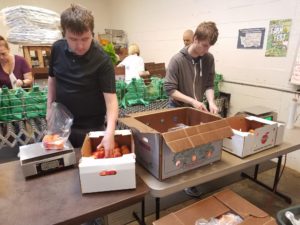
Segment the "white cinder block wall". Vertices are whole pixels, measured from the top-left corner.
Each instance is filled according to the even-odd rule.
[[[81,4],[92,10],[95,17],[95,33],[104,33],[104,28],[121,29],[127,31],[129,43],[135,42],[139,44],[145,62],[163,62],[167,65],[171,57],[183,47],[182,34],[185,29],[195,29],[200,22],[212,20],[217,24],[220,33],[218,41],[211,49],[216,61],[216,71],[223,74],[225,81],[222,85],[222,91],[231,93],[230,114],[232,115],[239,111],[254,105],[264,105],[276,111],[280,121],[287,121],[289,104],[295,95],[295,90],[300,88],[289,83],[292,67],[295,59],[296,51],[300,41],[300,0],[230,0],[226,1],[218,0],[128,0],[101,0],[97,1],[89,0],[66,0],[62,1],[30,0],[0,0],[0,8],[22,4],[38,6],[53,10],[59,13],[73,2]],[[277,19],[292,19],[292,28],[289,41],[287,57],[265,57],[266,44],[269,25],[269,21]],[[253,50],[237,49],[238,30],[248,28],[259,28],[264,26],[266,30],[263,49]],[[296,170],[300,171],[300,155],[297,151],[288,155],[287,165]],[[1,35],[6,35],[7,28],[0,22]],[[16,53],[23,54],[17,46],[11,46]],[[296,125],[300,125],[299,118]],[[298,107],[298,115],[300,112],[300,107]]]
[[[289,83],[292,67],[295,59],[296,51],[300,41],[300,0],[231,0],[227,1],[217,0],[154,0],[150,1],[140,0],[111,0],[110,5],[112,14],[111,27],[115,29],[124,29],[128,35],[129,43],[134,42],[140,44],[141,54],[145,62],[163,62],[168,63],[170,59],[183,45],[182,34],[185,29],[195,29],[199,22],[213,20],[217,25],[220,33],[218,41],[210,50],[214,55],[216,62],[216,71],[223,74],[225,81],[222,85],[222,91],[231,93],[230,114],[232,115],[250,106],[261,105],[271,108],[278,113],[278,120],[287,122],[289,105],[292,98],[296,96],[295,91],[300,88]],[[265,57],[266,44],[270,21],[278,19],[293,19],[288,48],[287,57]],[[237,49],[238,30],[249,28],[262,28],[266,29],[263,49],[255,50]],[[288,155],[287,165],[300,172],[300,150]],[[230,83],[234,82],[251,85],[252,86]],[[296,123],[300,126],[300,117]],[[300,105],[297,112],[300,113]]]

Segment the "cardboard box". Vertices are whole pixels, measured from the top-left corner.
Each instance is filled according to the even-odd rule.
[[[277,145],[281,144],[283,140],[284,128],[284,124],[268,120],[253,116],[244,117],[242,116],[235,116],[233,117],[227,118],[227,120],[233,130],[234,135],[230,138],[225,138],[223,142],[223,148],[227,151],[236,155],[242,158],[255,153],[259,152]]]
[[[240,196],[230,190],[224,190],[209,197],[199,201],[176,212],[172,213],[153,222],[153,225],[195,225],[195,222],[200,219],[210,220],[212,218],[219,218],[223,215],[227,213],[232,213],[241,217],[243,221],[238,225],[277,225],[276,221],[264,211],[258,208]]]
[[[135,152],[137,156],[137,161],[149,171],[154,176],[158,179],[162,180],[204,165],[217,161],[221,159],[222,145],[223,138],[228,137],[232,135],[232,131],[226,120],[212,114],[203,112],[193,108],[185,107],[144,112],[140,113],[130,114],[128,118],[121,118],[119,123],[124,124],[132,130],[135,144]]]
[[[81,151],[83,156],[79,162],[79,170],[81,186],[82,193],[86,193],[108,191],[126,189],[131,189],[136,188],[135,158],[134,149],[134,145],[132,135],[130,130],[115,130],[115,140],[121,145],[126,145],[131,148],[131,153],[122,155],[122,157],[112,158],[93,159],[92,155],[93,149],[95,149],[101,141],[104,135],[104,131],[94,132],[90,132],[86,137],[83,144]]]

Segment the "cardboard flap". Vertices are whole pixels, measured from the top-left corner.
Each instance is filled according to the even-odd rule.
[[[124,124],[130,128],[134,128],[142,132],[149,133],[159,133],[156,130],[148,126],[148,125],[141,122],[132,117],[127,117],[129,118],[123,118],[119,119],[119,122]]]
[[[90,138],[86,138],[88,137],[88,134],[87,134],[85,139],[84,140],[81,150],[81,155],[84,157],[88,157],[92,155],[92,150],[90,146],[91,146],[91,142]]]
[[[191,127],[181,129],[164,133],[162,135],[166,143],[171,150],[171,151],[175,153],[179,152],[205,144],[218,140],[220,140],[226,137],[231,137],[233,134],[232,130],[226,120],[220,120],[216,121]]]
[[[258,218],[254,216],[250,216],[246,218],[241,224],[242,225],[277,225],[276,221],[272,217],[268,216],[263,218]]]
[[[211,196],[207,198],[199,201],[188,206],[174,213],[185,225],[194,225],[196,220],[200,219],[204,219],[209,220],[210,218],[217,217],[226,213],[230,211],[231,210],[215,198]]]
[[[154,221],[153,224],[154,225],[171,224],[174,225],[187,225],[179,219],[175,214],[176,213],[171,213],[166,216],[161,218],[157,221]]]
[[[246,218],[250,216],[257,218],[269,218],[269,215],[265,212],[249,202],[240,196],[229,190],[226,190],[213,195],[227,206],[236,212],[245,219]],[[252,225],[255,223],[251,223]]]

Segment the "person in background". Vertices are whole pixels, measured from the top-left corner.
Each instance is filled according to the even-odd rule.
[[[104,146],[107,158],[110,150],[114,149],[114,135],[117,117],[118,117],[118,104],[116,95],[116,91],[114,69],[110,58],[104,51],[100,45],[93,39],[94,33],[94,18],[91,11],[79,5],[71,4],[72,5],[61,13],[61,25],[64,38],[55,42],[52,47],[51,55],[49,63],[47,114],[47,120],[51,115],[51,104],[55,101],[66,106],[69,111],[73,114],[74,118],[69,139],[74,147],[81,147],[86,134],[91,131],[104,130],[105,116],[107,120],[106,132],[98,148]]]
[[[169,97],[169,107],[193,107],[207,112],[208,110],[203,102],[204,93],[207,99],[210,113],[218,114],[218,108],[215,103],[214,98],[214,84],[215,68],[214,57],[209,51],[210,47],[216,43],[218,36],[218,30],[214,22],[203,22],[197,27],[193,37],[193,42],[189,45],[180,50],[180,52],[174,55],[171,59],[168,66],[165,79],[164,88]],[[195,197],[199,197],[202,193],[195,187],[185,189],[185,192],[189,195]]]
[[[125,81],[127,84],[130,83],[133,78],[139,79],[140,77],[140,75],[144,75],[145,74],[145,70],[143,58],[140,55],[140,50],[138,45],[136,44],[131,44],[128,49],[128,56],[123,59],[118,65],[118,67],[125,66]]]
[[[190,45],[193,41],[194,32],[191,30],[189,29],[185,31],[184,30],[183,37],[184,46],[186,46]]]
[[[10,49],[8,43],[4,37],[0,35],[0,65],[1,63],[0,72],[0,88],[4,85],[11,89],[17,87],[31,87],[33,80],[31,69],[24,57],[18,55],[14,55],[10,53]]]

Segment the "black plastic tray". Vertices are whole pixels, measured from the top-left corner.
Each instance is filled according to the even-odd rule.
[[[299,220],[300,218],[300,205],[296,205],[291,207],[290,207],[279,211],[276,216],[277,223],[280,225],[292,225],[292,224],[289,219],[286,218],[285,213],[285,212],[289,211],[293,213],[294,214],[296,219]]]

